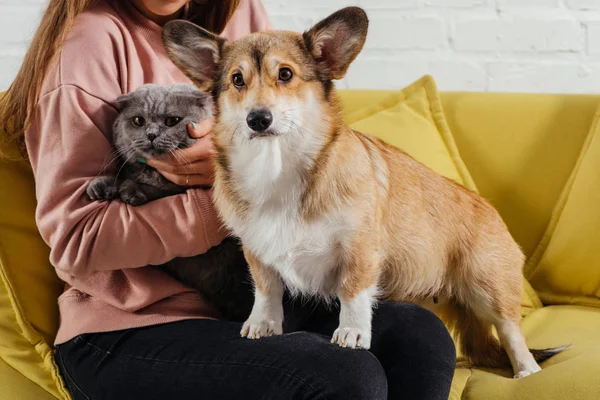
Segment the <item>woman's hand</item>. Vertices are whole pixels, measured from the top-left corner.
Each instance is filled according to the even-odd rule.
[[[198,139],[196,143],[188,148],[175,151],[173,154],[159,158],[147,160],[147,164],[158,170],[165,178],[176,184],[187,187],[204,186],[212,186],[214,179],[214,150],[210,132],[214,125],[214,118],[213,118],[194,124],[187,125],[190,136]]]

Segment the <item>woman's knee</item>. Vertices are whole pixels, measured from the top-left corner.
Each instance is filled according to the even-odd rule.
[[[377,358],[370,352],[366,350],[354,349],[345,349],[339,348],[337,352],[335,365],[343,372],[344,376],[340,376],[336,383],[336,387],[339,392],[349,394],[347,398],[371,400],[374,399],[387,399],[388,389],[388,384],[385,371]]]
[[[453,369],[455,365],[456,351],[454,343],[451,336],[443,322],[432,312],[414,304],[393,302],[382,302],[375,313],[373,325],[375,346],[383,346],[388,349],[402,347],[415,356],[438,365],[447,365]]]
[[[387,399],[388,390],[386,374],[381,364],[375,356],[367,350],[342,348],[337,345],[331,343],[323,336],[303,332],[295,334],[301,336],[299,342],[307,341],[307,348],[315,349],[309,354],[305,354],[297,361],[306,366],[306,371],[310,377],[306,382],[312,382],[309,387],[314,393],[308,398],[312,398],[317,393],[328,399],[359,399],[370,400]],[[318,348],[313,347],[315,340],[321,341]]]
[[[416,305],[401,303],[383,303],[377,311],[373,323],[374,334],[372,350],[377,356],[387,372],[390,381],[388,389],[390,398],[400,397],[414,399],[446,399],[449,393],[456,363],[455,347],[449,332],[439,318],[429,311]]]

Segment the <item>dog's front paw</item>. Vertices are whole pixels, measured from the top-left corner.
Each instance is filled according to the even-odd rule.
[[[269,336],[282,334],[282,321],[279,321],[271,319],[255,319],[249,318],[243,325],[241,332],[241,336],[251,339],[257,339]]]
[[[115,184],[115,177],[100,177],[93,179],[87,187],[86,192],[89,198],[94,201],[105,200],[110,200],[114,199],[117,195],[117,188]]]
[[[360,328],[342,327],[338,327],[335,331],[332,338],[331,342],[337,344],[342,347],[355,348],[369,349],[371,342],[371,332],[368,332]]]

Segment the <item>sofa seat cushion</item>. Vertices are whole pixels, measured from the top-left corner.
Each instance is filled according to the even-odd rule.
[[[600,341],[597,336],[600,331],[600,309],[583,306],[564,305],[545,307],[532,312],[522,320],[522,328],[530,348],[545,348],[571,344],[571,347],[541,364],[542,371],[521,379],[512,379],[512,370],[490,370],[462,368],[460,366],[456,369],[450,400],[482,400],[509,399],[513,400],[530,399],[559,400],[569,399],[586,400],[596,400],[600,396]]]

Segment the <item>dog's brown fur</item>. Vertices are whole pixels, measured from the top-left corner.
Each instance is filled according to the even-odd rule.
[[[400,150],[377,139],[349,129],[343,123],[332,80],[342,78],[350,64],[363,48],[369,21],[361,9],[350,7],[337,12],[303,34],[279,31],[254,34],[231,43],[184,22],[169,23],[165,29],[164,40],[173,61],[200,87],[213,92],[217,106],[217,125],[214,132],[217,160],[215,202],[224,219],[232,228],[249,222],[250,215],[257,206],[253,197],[234,175],[231,143],[239,132],[234,120],[256,105],[270,106],[291,99],[305,105],[316,99],[320,121],[312,131],[303,133],[319,144],[314,152],[307,151],[307,160],[298,171],[302,192],[297,205],[300,224],[317,223],[333,213],[359,214],[360,223],[348,233],[338,248],[340,252],[339,264],[332,273],[337,295],[343,301],[350,301],[377,284],[380,296],[389,300],[414,302],[432,308],[437,307],[451,309],[452,324],[459,335],[463,353],[475,364],[486,366],[505,365],[509,360],[501,346],[508,350],[516,376],[521,377],[539,370],[518,331],[524,257],[496,210],[482,197],[435,173]],[[244,244],[245,251],[258,292],[264,297],[279,289],[275,270]],[[282,83],[276,76],[283,66],[295,72],[292,81]],[[243,73],[245,85],[238,89],[232,82],[232,74]],[[558,348],[534,353],[541,360],[563,350]],[[492,335],[492,325],[498,329],[502,344]],[[278,333],[278,328],[271,326],[266,334]]]

